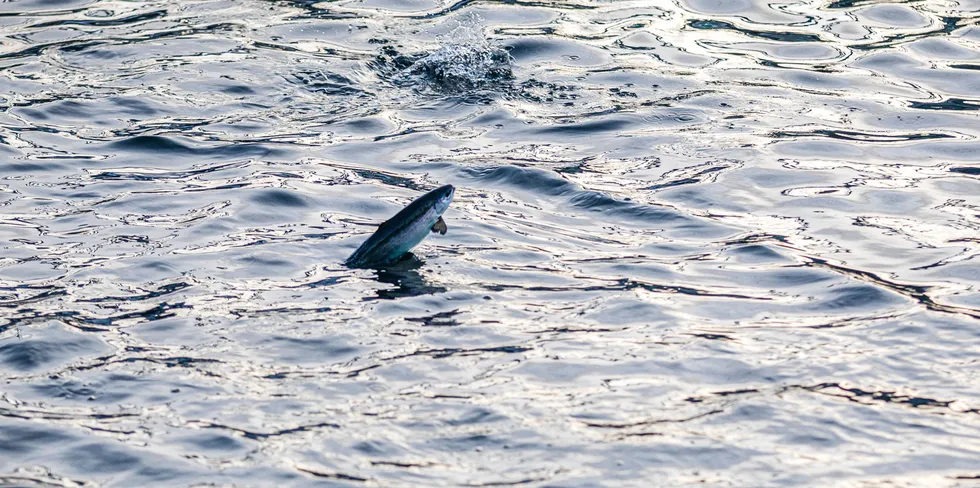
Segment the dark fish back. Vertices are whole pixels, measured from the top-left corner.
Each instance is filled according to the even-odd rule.
[[[347,265],[361,265],[368,258],[371,251],[380,247],[385,241],[394,237],[401,233],[404,229],[423,215],[438,201],[439,196],[445,189],[447,185],[433,190],[416,199],[389,219],[382,223],[374,233],[345,261]]]

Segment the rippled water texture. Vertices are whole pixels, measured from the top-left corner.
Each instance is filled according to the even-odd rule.
[[[0,485],[29,486],[688,486],[976,486],[980,475],[980,1],[755,1],[419,0],[101,2],[85,0],[7,0],[0,7]],[[350,270],[341,263],[383,221],[416,196],[443,184],[456,185],[446,236],[431,235],[410,259],[386,270]]]

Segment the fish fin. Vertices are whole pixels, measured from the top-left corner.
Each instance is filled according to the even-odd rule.
[[[379,231],[389,225],[393,219],[390,219],[385,221],[380,224],[379,225],[377,230]]]
[[[442,235],[446,235],[448,228],[445,222],[442,217],[440,217],[431,228],[432,232],[436,232]]]

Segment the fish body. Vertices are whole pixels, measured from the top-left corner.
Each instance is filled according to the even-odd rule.
[[[391,218],[380,225],[376,232],[367,239],[345,262],[347,266],[357,268],[379,267],[393,264],[402,258],[431,232],[446,233],[447,227],[441,216],[448,208],[454,195],[454,186],[444,185],[419,197]]]

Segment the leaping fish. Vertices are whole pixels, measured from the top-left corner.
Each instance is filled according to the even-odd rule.
[[[442,215],[448,208],[454,195],[454,186],[444,185],[419,197],[391,218],[380,225],[376,232],[367,239],[344,263],[351,268],[364,268],[391,265],[398,261],[417,245],[432,231],[445,235],[448,229]]]

